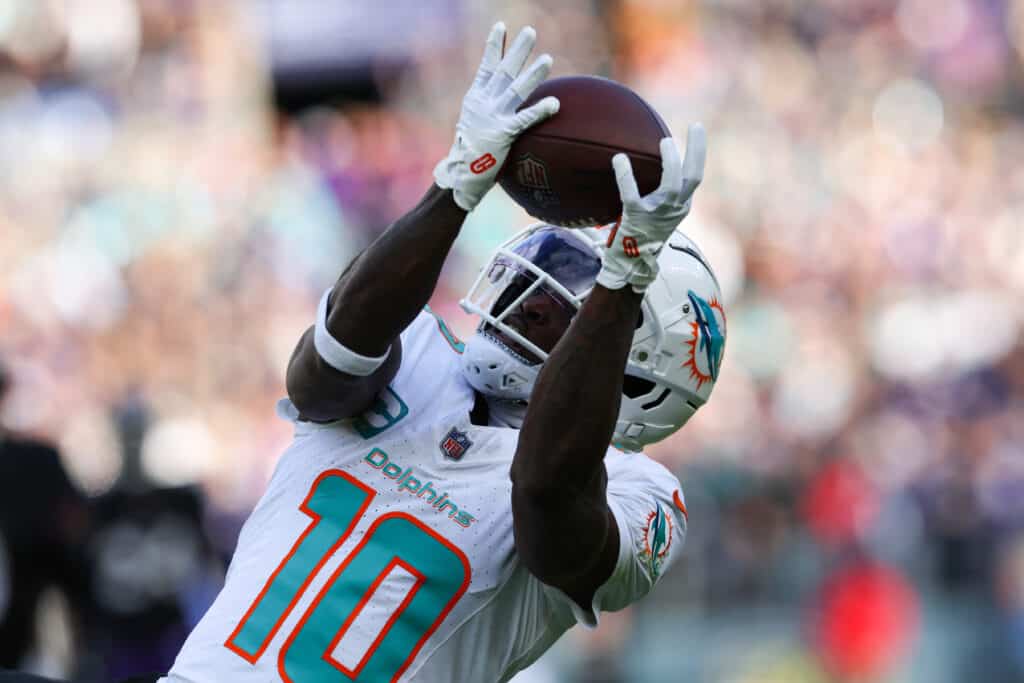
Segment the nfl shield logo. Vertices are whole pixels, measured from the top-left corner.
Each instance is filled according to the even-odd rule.
[[[458,431],[454,426],[440,443],[440,448],[445,457],[455,460],[460,460],[465,453],[472,445],[466,433]]]
[[[521,198],[528,198],[530,202],[545,207],[556,205],[560,202],[557,196],[551,187],[547,167],[542,160],[530,154],[523,154],[515,163],[515,177],[519,187],[514,190]]]
[[[525,187],[533,189],[546,190],[550,190],[546,165],[539,159],[530,154],[525,154],[518,159],[515,168],[516,178],[519,183]]]

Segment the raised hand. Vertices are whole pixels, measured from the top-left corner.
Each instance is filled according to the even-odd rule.
[[[602,267],[596,282],[609,289],[618,289],[630,284],[636,293],[642,293],[655,278],[658,271],[657,259],[665,243],[679,224],[689,213],[693,194],[702,180],[706,154],[706,134],[701,124],[692,124],[688,130],[685,160],[680,160],[675,138],[663,138],[660,143],[663,170],[661,183],[655,191],[645,196],[640,196],[628,156],[621,153],[614,156],[612,161],[623,206],[623,215],[609,237],[602,259]]]
[[[504,23],[498,22],[492,28],[487,40],[483,58],[473,83],[464,98],[453,145],[447,157],[434,168],[434,178],[439,187],[452,189],[456,203],[466,211],[471,211],[493,185],[515,138],[528,128],[557,112],[560,104],[555,97],[547,97],[520,112],[515,110],[549,74],[553,60],[549,54],[541,54],[526,70],[522,70],[536,42],[536,31],[528,26],[521,31],[503,58],[502,53],[506,31]]]

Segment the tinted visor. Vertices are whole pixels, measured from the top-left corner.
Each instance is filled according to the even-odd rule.
[[[543,227],[525,235],[522,240],[509,246],[507,251],[499,253],[487,268],[478,284],[470,294],[469,299],[482,310],[499,319],[511,306],[518,306],[526,299],[535,296],[546,296],[572,313],[578,309],[579,296],[587,293],[593,286],[601,265],[600,260],[591,247],[574,236],[569,230],[552,227]]]
[[[601,265],[600,256],[591,244],[566,229],[549,226],[541,226],[526,232],[501,248],[481,274],[462,303],[467,311],[481,316],[481,330],[495,332],[517,353],[531,362],[541,362],[547,354],[534,341],[550,346],[550,325],[542,332],[546,310],[555,317],[547,320],[571,319],[594,284]],[[518,332],[531,326],[523,321],[531,318],[539,323],[538,332],[541,336],[532,341]],[[555,308],[563,311],[564,316],[553,312]]]
[[[600,259],[590,246],[574,235],[570,230],[548,226],[539,229],[526,236],[524,240],[512,247],[511,251],[532,263],[554,280],[576,295],[584,294],[592,288],[601,266]]]

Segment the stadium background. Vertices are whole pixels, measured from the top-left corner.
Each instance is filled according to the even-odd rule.
[[[596,633],[569,633],[522,681],[694,681],[767,682],[1024,680],[1024,71],[1024,0],[598,0],[576,2],[433,0],[218,0],[5,0],[0,12],[0,352],[12,379],[3,424],[55,444],[83,505],[68,541],[89,585],[44,592],[38,642],[20,663],[37,671],[99,677],[166,660],[214,594],[237,532],[291,434],[273,414],[290,348],[340,268],[418,198],[450,141],[457,112],[492,20],[538,27],[539,49],[555,55],[554,75],[591,72],[624,81],[652,102],[677,134],[699,119],[709,130],[708,169],[685,230],[704,248],[722,280],[730,326],[724,368],[712,400],[684,430],[650,451],[683,480],[692,522],[683,561],[648,599],[605,620]],[[473,327],[456,303],[490,249],[528,219],[499,189],[471,216],[449,259],[432,305],[463,336]],[[183,495],[202,540],[170,523],[119,511],[114,494],[143,495]],[[31,483],[7,474],[0,495],[36,497]],[[147,660],[130,638],[142,633],[162,644]],[[0,561],[0,614],[11,595]],[[151,625],[156,603],[172,616]]]

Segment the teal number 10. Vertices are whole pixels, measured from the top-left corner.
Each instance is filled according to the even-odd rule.
[[[392,512],[375,518],[354,549],[343,559],[280,648],[277,667],[282,680],[294,683],[327,683],[349,681],[394,681],[406,670],[416,654],[468,587],[471,569],[463,552],[414,517],[402,512]],[[365,513],[377,491],[340,470],[327,470],[317,478],[299,509],[313,519],[272,574],[224,645],[253,665],[260,659],[286,618],[323,565],[346,540]],[[331,653],[382,581],[397,565],[417,579],[411,590],[385,624],[357,665],[350,669],[332,657]]]

